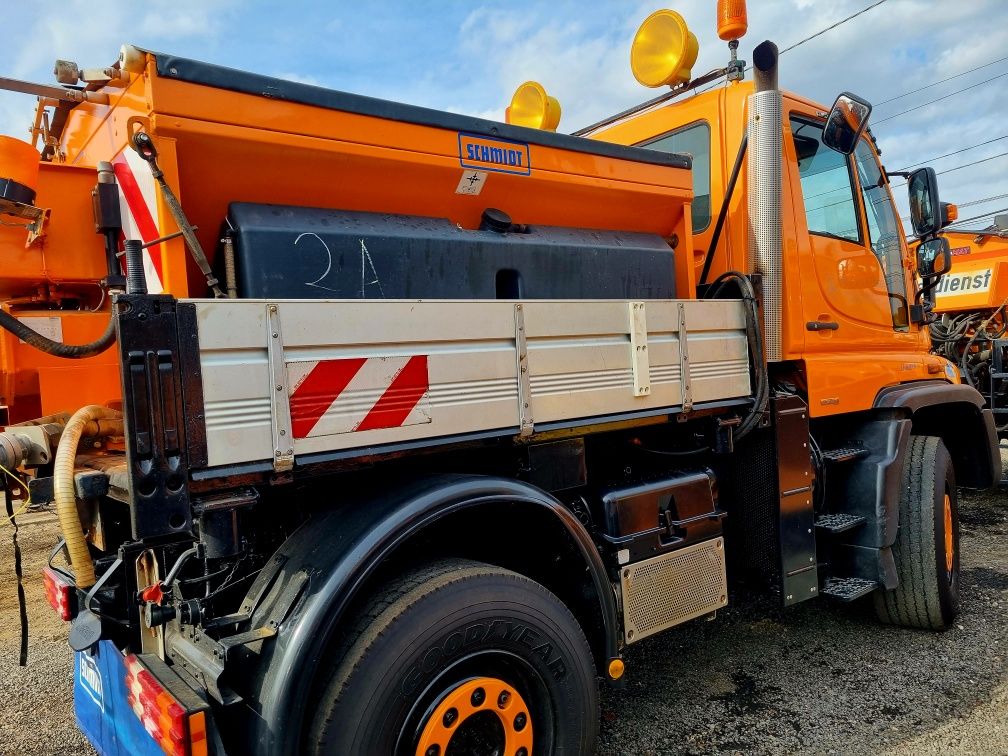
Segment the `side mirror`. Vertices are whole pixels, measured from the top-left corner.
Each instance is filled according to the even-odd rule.
[[[949,241],[944,237],[938,237],[921,243],[917,249],[917,267],[919,275],[923,278],[936,278],[948,272],[952,265],[952,259]]]
[[[915,235],[921,238],[925,238],[938,232],[941,228],[942,216],[942,209],[938,194],[936,174],[932,168],[926,167],[917,170],[910,174],[908,181],[908,191],[912,225]]]
[[[873,106],[865,100],[848,92],[843,92],[838,96],[831,109],[827,119],[823,134],[823,143],[832,149],[848,156],[854,152],[859,138],[866,127]]]

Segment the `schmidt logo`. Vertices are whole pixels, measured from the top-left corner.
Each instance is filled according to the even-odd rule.
[[[462,167],[488,171],[503,172],[524,175],[530,175],[530,165],[529,148],[527,144],[466,133],[459,133],[459,156]]]

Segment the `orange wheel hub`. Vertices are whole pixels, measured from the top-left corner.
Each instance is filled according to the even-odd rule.
[[[944,526],[946,569],[950,576],[953,572],[954,560],[954,545],[951,501],[950,496],[946,493],[944,499]]]
[[[528,707],[514,687],[498,679],[483,677],[462,683],[449,692],[438,704],[425,723],[416,750],[416,756],[444,756],[452,739],[471,718],[483,712],[492,712],[499,720],[503,728],[504,738],[503,756],[532,756],[533,729]]]

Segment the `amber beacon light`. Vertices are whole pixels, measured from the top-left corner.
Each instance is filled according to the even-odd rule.
[[[550,131],[556,131],[561,115],[561,108],[557,99],[547,94],[543,86],[536,81],[527,81],[517,88],[506,111],[505,119],[507,123]]]
[[[717,30],[719,38],[726,41],[737,40],[746,34],[748,26],[745,0],[718,0],[717,9]]]
[[[666,85],[674,87],[689,83],[692,67],[696,61],[698,53],[698,42],[696,36],[690,31],[681,15],[675,11],[662,9],[650,15],[640,26],[634,38],[631,50],[631,67],[634,77],[645,86],[654,88]]]

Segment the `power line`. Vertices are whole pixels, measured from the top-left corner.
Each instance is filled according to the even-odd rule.
[[[1001,62],[1008,60],[1008,55],[960,73],[920,87],[875,104],[880,106],[907,96],[952,80]]]
[[[987,203],[997,200],[1008,198],[1008,193],[1007,193],[970,201],[962,203],[957,202],[955,203],[956,207],[960,209]],[[901,220],[910,220],[911,216],[900,216]],[[975,217],[981,218],[986,216],[982,215]],[[995,214],[1000,211],[995,211]],[[960,221],[956,221],[957,224]]]
[[[966,223],[1007,212],[1008,212],[1008,207],[1003,208],[966,219],[958,220],[946,227],[947,229]]]
[[[901,172],[942,159],[992,143],[1003,139],[1008,138],[1008,134],[982,142],[968,146],[952,152],[930,158],[910,165],[900,169]]]
[[[960,170],[969,167],[984,163],[999,158],[1008,156],[1008,151],[1005,152],[951,168],[936,172],[936,175],[941,175]],[[899,184],[893,185],[889,188],[893,189],[905,186],[907,182],[904,182]]]
[[[985,80],[946,94],[940,97],[921,104],[874,122],[874,126],[902,116],[932,104],[938,103],[952,96],[986,84],[1008,75],[1008,70],[998,75]]]
[[[837,27],[883,4],[887,0],[876,0],[878,1],[833,24],[799,41],[780,51],[780,54],[787,52]]]
[[[794,49],[807,42],[824,34],[883,4],[887,0],[877,0],[877,1],[847,17],[838,21],[799,41],[779,51],[779,55]],[[694,96],[701,94],[719,86],[721,82],[717,81],[709,86],[696,92]],[[752,70],[752,65],[746,67],[745,71]]]

